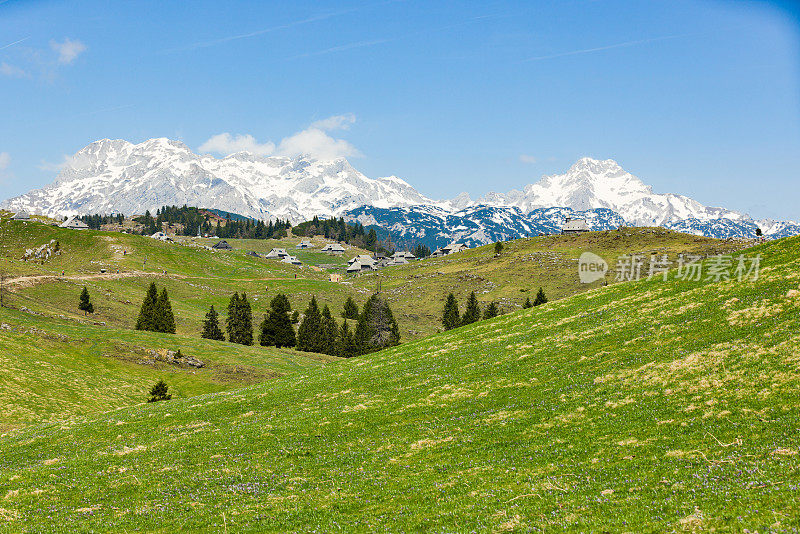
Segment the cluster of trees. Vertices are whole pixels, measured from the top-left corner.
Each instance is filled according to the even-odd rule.
[[[310,300],[301,320],[298,311],[292,312],[290,302],[283,293],[272,298],[269,309],[259,327],[258,343],[262,346],[295,347],[299,350],[343,357],[353,357],[399,344],[400,336],[398,327],[387,301],[375,293],[369,298],[360,313],[355,302],[349,297],[341,314],[344,319],[340,326],[326,304],[321,310],[315,297]],[[244,294],[240,297],[236,292],[229,303],[226,324],[229,341],[252,346],[254,337],[251,308]],[[205,318],[202,337],[207,339],[224,340],[225,336],[219,324],[219,315],[212,305]],[[350,327],[347,319],[357,321],[355,328]],[[294,325],[300,323],[296,331]]]
[[[156,284],[152,282],[148,289],[138,316],[135,329],[140,330],[167,333],[176,333],[176,325],[174,316],[166,288],[163,288],[159,294]]]
[[[368,232],[361,223],[346,223],[343,218],[320,219],[315,216],[312,220],[303,222],[293,227],[292,232],[296,235],[308,237],[320,235],[333,240],[375,252],[391,252],[392,246],[389,238],[386,242],[380,240],[375,228],[370,228]]]
[[[482,318],[489,319],[498,316],[500,313],[499,308],[495,302],[491,302],[481,311],[476,295],[472,292],[467,301],[466,309],[463,315],[460,315],[458,303],[453,293],[449,294],[446,300],[442,314],[442,324],[445,330],[448,330],[476,322]],[[524,303],[522,308],[526,309],[546,303],[548,300],[541,286],[533,302],[528,297]]]
[[[545,294],[542,287],[540,287],[534,300],[532,304],[528,296],[524,304],[523,303],[523,308],[526,309],[543,304],[548,302],[548,299]]]
[[[90,229],[100,230],[101,226],[107,224],[123,224],[125,218],[123,214],[109,215],[103,215],[96,214],[92,215],[83,215],[78,218],[85,223]]]
[[[173,206],[165,206],[157,210],[155,219],[148,209],[143,216],[133,218],[136,222],[143,225],[142,235],[149,235],[162,230],[165,222],[169,228],[174,224],[181,224],[183,235],[192,236],[200,234],[216,236],[222,238],[265,239],[286,237],[287,231],[291,226],[289,221],[278,220],[267,223],[263,221],[244,217],[233,219],[230,213],[226,214],[224,225],[217,219],[215,225],[210,214],[197,208],[185,205],[181,207]]]
[[[463,315],[460,315],[458,303],[453,293],[449,294],[446,300],[442,315],[442,324],[445,330],[449,330],[461,326],[474,323],[482,319],[489,319],[499,315],[499,309],[495,301],[488,304],[482,312],[476,296],[473,291],[468,298],[466,309]]]
[[[412,251],[413,255],[417,258],[425,258],[431,255],[431,251],[429,247],[423,244],[418,244]]]

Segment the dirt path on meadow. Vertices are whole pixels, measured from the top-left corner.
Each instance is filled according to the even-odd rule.
[[[80,275],[53,275],[49,274],[33,275],[25,275],[12,278],[6,278],[5,283],[9,286],[14,286],[18,288],[24,288],[31,287],[38,284],[65,281],[113,280],[138,277],[153,277],[202,280],[222,279],[237,282],[266,282],[278,280],[292,280],[289,278],[275,277],[261,278],[234,278],[191,276],[174,273],[167,273],[147,271],[126,271],[122,272],[98,273]],[[304,280],[307,278],[298,278],[297,281]]]
[[[28,275],[5,279],[6,284],[21,287],[30,287],[37,284],[61,281],[113,280],[136,277],[164,277],[183,278],[186,276],[175,274],[165,274],[157,272],[135,271],[123,271],[125,272],[98,273],[82,275],[63,275],[65,276],[47,274],[37,275]]]

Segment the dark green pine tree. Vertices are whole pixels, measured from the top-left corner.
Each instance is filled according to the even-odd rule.
[[[153,281],[149,287],[138,316],[136,326],[136,330],[156,331],[156,319],[158,292],[155,284]]]
[[[79,310],[84,311],[85,315],[93,313],[94,309],[93,305],[90,301],[90,296],[85,285],[80,295]]]
[[[240,339],[241,323],[239,315],[240,313],[239,302],[240,298],[237,291],[230,298],[227,310],[226,329],[229,341],[235,343],[240,343]]]
[[[342,313],[342,318],[357,320],[359,316],[359,310],[357,305],[352,297],[348,297],[347,301],[345,302],[344,307]]]
[[[240,344],[249,346],[253,345],[253,340],[254,334],[253,329],[252,308],[247,298],[246,293],[242,293],[238,304],[239,310],[238,312],[240,324]]]
[[[321,340],[320,343],[321,351],[326,354],[334,355],[335,351],[335,345],[338,332],[339,329],[336,321],[333,317],[328,306],[326,304],[323,308],[321,315],[320,336]]]
[[[156,305],[156,316],[155,314],[156,331],[166,333],[176,333],[176,327],[175,320],[166,288],[163,288],[159,295]]]
[[[364,354],[399,344],[399,329],[387,301],[375,294],[370,297],[365,303],[354,332],[354,339],[357,355]]]
[[[350,330],[349,325],[345,319],[338,331],[335,348],[335,355],[341,357],[347,358],[356,356],[358,355],[358,351],[352,330]]]
[[[523,305],[523,309],[528,309],[532,307],[532,304],[529,297],[527,297]]]
[[[368,301],[369,303],[367,317],[371,335],[369,348],[374,351],[399,344],[400,337],[399,328],[387,301],[377,294],[373,294]]]
[[[461,324],[464,325],[471,324],[480,320],[481,316],[481,311],[479,306],[478,301],[474,292],[472,292],[469,297],[467,303],[466,309],[461,319]]]
[[[442,318],[442,323],[445,330],[449,330],[457,327],[460,323],[458,307],[458,303],[452,292],[450,293],[447,298],[443,311]]]
[[[369,299],[365,302],[363,310],[358,319],[353,337],[354,349],[354,356],[365,354],[370,351],[370,339],[372,335],[369,325],[368,316],[371,303]]]
[[[261,325],[259,339],[259,343],[263,346],[292,347],[296,346],[296,337],[289,313],[291,310],[288,298],[284,294],[280,294],[273,298],[270,304],[270,311],[265,317]]]
[[[269,319],[271,311],[268,311],[264,316],[262,321],[259,326],[259,330],[258,341],[260,346],[276,346],[276,344],[274,336]]]
[[[224,341],[224,335],[219,324],[218,314],[215,310],[213,304],[207,314],[206,314],[203,326],[203,332],[201,337],[205,339],[217,340]]]
[[[320,343],[321,317],[316,298],[312,297],[307,309],[305,310],[303,319],[299,327],[297,337],[297,346],[298,350],[310,352],[320,352]]]
[[[500,255],[501,254],[504,247],[503,243],[499,241],[497,242],[496,242],[494,246],[494,250],[496,255]]]
[[[533,305],[534,306],[538,306],[540,305],[548,302],[548,299],[545,294],[542,288],[540,287],[538,292],[534,300]]]
[[[150,390],[150,396],[147,402],[154,402],[166,400],[170,400],[172,395],[168,393],[168,386],[163,380],[159,380]]]
[[[491,302],[485,309],[483,315],[483,319],[490,319],[499,316],[499,308],[495,302]]]

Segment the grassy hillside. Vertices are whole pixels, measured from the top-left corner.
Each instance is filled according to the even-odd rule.
[[[751,251],[765,256],[759,281],[687,282],[657,281],[617,284],[403,345],[394,349],[242,389],[110,412],[92,420],[39,425],[0,436],[0,513],[7,531],[114,530],[191,531],[384,530],[487,531],[570,530],[584,531],[743,530],[788,530],[800,528],[798,430],[800,423],[799,333],[800,238],[767,244]]]
[[[660,229],[628,229],[618,232],[598,232],[577,236],[552,236],[507,242],[503,254],[496,258],[491,245],[436,259],[430,259],[345,279],[344,283],[330,283],[326,266],[342,265],[349,257],[366,252],[352,247],[342,259],[317,252],[324,241],[314,237],[315,249],[300,252],[294,248],[301,238],[278,240],[228,240],[236,250],[228,252],[211,252],[199,246],[184,246],[122,233],[66,230],[41,224],[15,222],[0,218],[0,268],[18,278],[10,284],[12,305],[51,315],[77,317],[77,296],[86,284],[97,311],[94,319],[121,328],[131,328],[148,284],[154,280],[171,294],[179,333],[198,336],[205,313],[211,305],[223,310],[233,291],[246,291],[253,304],[255,317],[260,317],[276,293],[287,293],[294,308],[303,310],[313,295],[338,314],[349,295],[360,304],[375,290],[379,279],[395,311],[403,340],[417,339],[440,329],[439,318],[446,294],[453,290],[463,303],[469,292],[475,290],[483,304],[495,299],[506,312],[517,308],[542,285],[552,301],[594,287],[580,284],[577,275],[577,258],[585,249],[605,256],[613,268],[616,257],[621,253],[668,254],[673,258],[679,253],[713,254],[740,249],[743,244],[675,233]],[[309,265],[300,268],[246,255],[249,250],[264,253],[274,247],[285,248]],[[58,240],[62,253],[45,261],[21,261],[25,251],[51,241]],[[185,238],[185,243],[207,245],[216,241]]]
[[[68,420],[145,402],[150,387],[159,379],[166,379],[176,399],[231,389],[319,366],[337,360],[328,356],[262,347],[248,347],[178,335],[173,336],[91,325],[37,316],[14,310],[0,308],[0,432],[35,422]],[[205,365],[201,368],[175,365],[159,361],[152,351],[179,350],[185,355],[200,359]]]
[[[624,254],[642,254],[645,258],[643,272],[646,276],[651,255],[666,255],[674,261],[679,254],[716,255],[736,251],[748,245],[742,242],[721,240],[678,233],[661,228],[625,228],[618,231],[607,231],[573,235],[543,236],[506,242],[501,255],[495,256],[494,245],[488,245],[440,258],[433,258],[405,266],[388,268],[377,273],[362,275],[355,280],[355,286],[365,291],[375,288],[378,280],[396,308],[401,327],[406,325],[405,338],[432,334],[441,326],[439,320],[447,294],[452,291],[459,300],[462,313],[470,292],[474,291],[483,305],[495,300],[505,312],[520,309],[526,298],[534,299],[537,290],[541,286],[551,301],[602,286],[602,280],[591,284],[581,284],[578,277],[578,258],[584,251],[592,252],[604,258],[610,266],[605,278],[606,283],[615,283],[617,258]]]

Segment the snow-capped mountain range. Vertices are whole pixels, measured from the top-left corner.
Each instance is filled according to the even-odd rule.
[[[196,154],[182,142],[159,138],[135,144],[122,140],[102,140],[92,143],[74,155],[51,185],[2,202],[1,208],[55,216],[101,213],[139,214],[166,205],[186,205],[224,210],[260,219],[279,218],[299,222],[317,216],[341,216],[387,229],[399,236],[433,244],[453,240],[477,244],[539,233],[558,232],[566,215],[585,218],[593,230],[622,225],[661,226],[714,237],[753,236],[759,227],[767,237],[781,237],[800,233],[800,226],[792,222],[756,221],[745,214],[721,208],[708,207],[686,196],[658,193],[612,160],[580,159],[563,174],[545,176],[538,182],[504,194],[493,192],[473,201],[465,192],[449,200],[435,202],[398,177],[370,179],[358,171],[344,158],[323,161],[308,157],[261,157],[243,151],[223,158]]]
[[[142,214],[146,210],[154,211],[165,205],[185,205],[219,209],[260,219],[279,218],[300,222],[316,215],[340,214],[349,209],[365,205],[384,207],[431,203],[402,179],[394,177],[371,179],[356,170],[343,157],[326,162],[304,157],[259,157],[243,151],[220,159],[207,155],[197,155],[181,142],[158,137],[136,145],[123,140],[102,140],[92,143],[75,154],[51,185],[3,202],[1,207],[52,216],[102,213]]]

